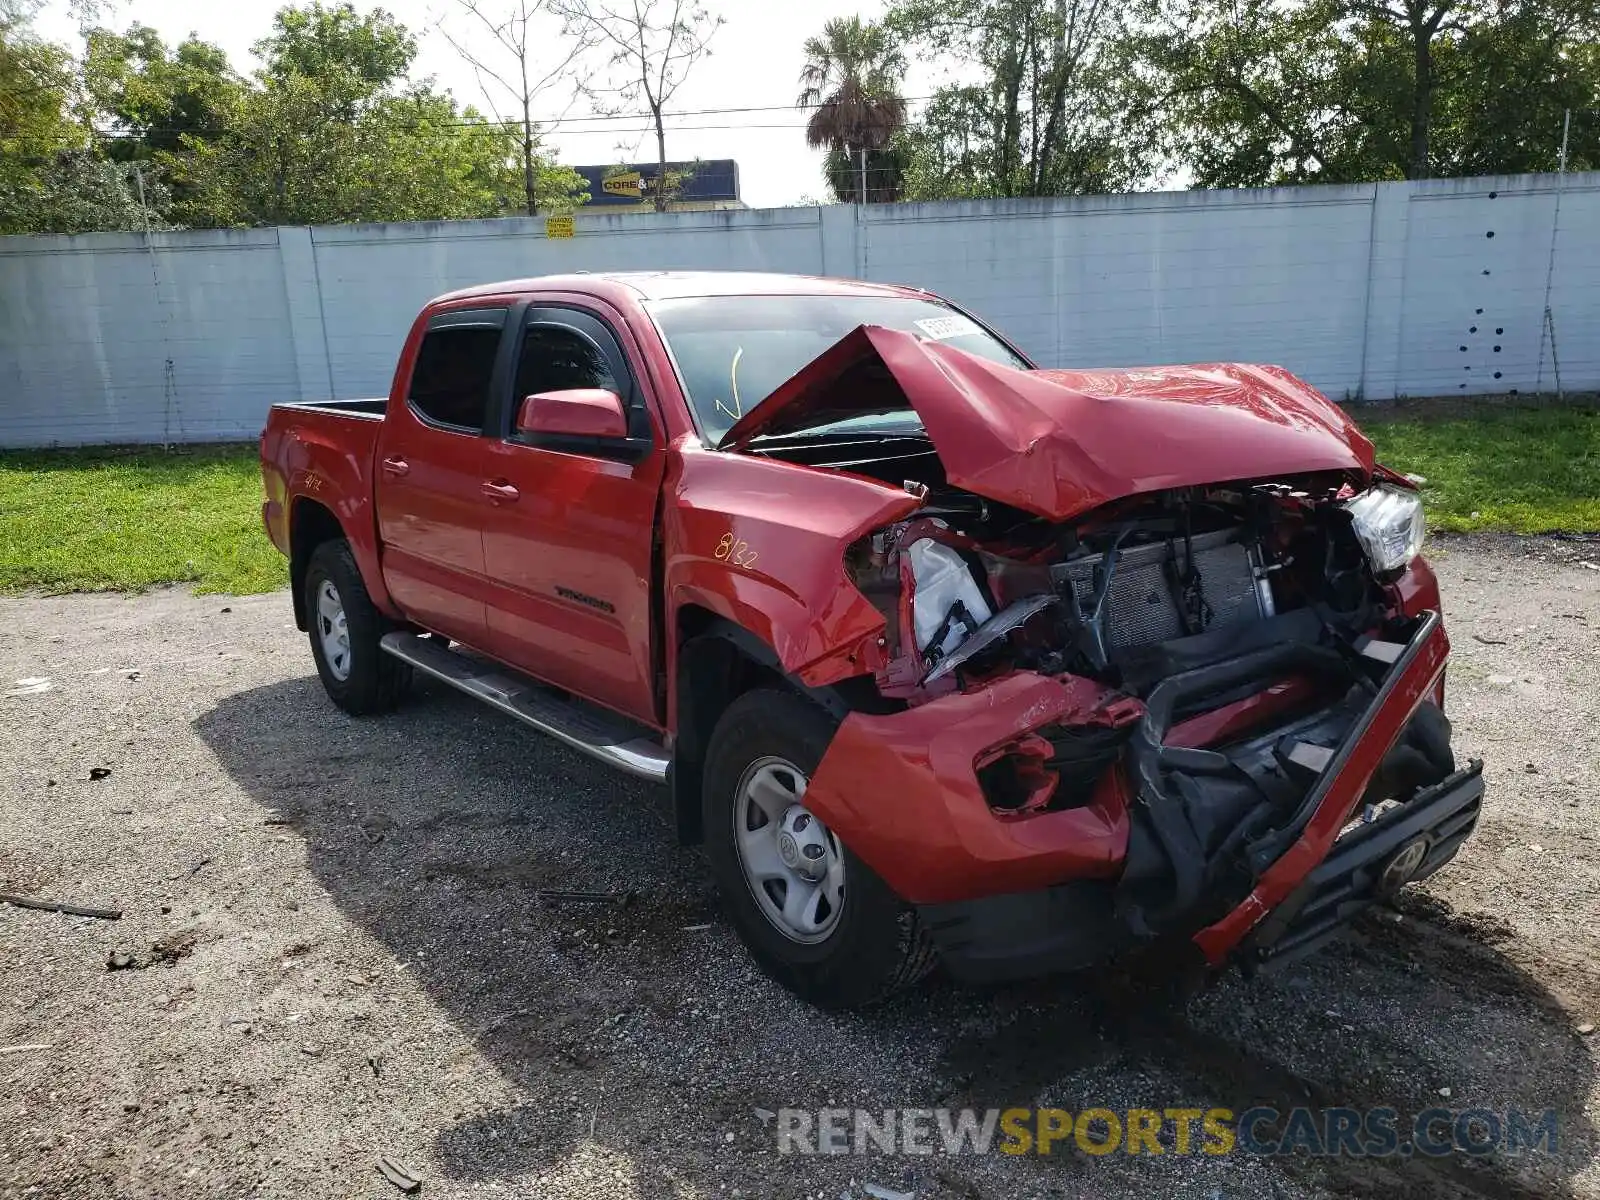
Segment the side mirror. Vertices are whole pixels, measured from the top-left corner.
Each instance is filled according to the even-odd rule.
[[[627,437],[627,421],[622,399],[610,390],[585,388],[554,391],[527,396],[522,402],[516,419],[516,430],[520,433],[622,439]]]

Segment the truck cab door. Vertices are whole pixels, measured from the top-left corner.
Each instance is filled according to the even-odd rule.
[[[431,318],[419,345],[403,402],[392,399],[382,426],[374,466],[375,492],[384,579],[392,599],[406,617],[429,630],[479,648],[485,643],[484,558],[481,522],[490,505],[482,489],[490,404],[508,313],[504,307],[442,311]]]
[[[654,681],[652,567],[656,516],[664,466],[664,437],[652,427],[641,375],[625,351],[621,323],[612,324],[601,312],[536,301],[523,318],[509,403],[486,456],[485,485],[502,490],[483,523],[489,653],[537,677],[644,722],[658,722]],[[623,398],[628,437],[588,438],[516,431],[516,414],[526,396],[575,389],[604,389]]]

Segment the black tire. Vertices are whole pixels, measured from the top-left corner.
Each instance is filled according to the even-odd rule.
[[[410,665],[381,650],[378,642],[391,627],[371,600],[349,546],[344,539],[319,543],[310,556],[304,583],[304,597],[312,651],[323,686],[336,705],[353,716],[388,712],[398,706],[413,676]],[[331,582],[342,605],[349,637],[350,659],[348,671],[342,679],[327,659],[317,601],[324,582]]]
[[[822,942],[792,941],[763,914],[741,865],[734,829],[738,788],[749,766],[766,757],[781,757],[808,776],[816,770],[837,726],[817,705],[794,693],[762,688],[739,696],[722,715],[710,739],[705,766],[703,804],[705,848],[725,909],[738,934],[763,970],[802,998],[823,1009],[840,1010],[867,1005],[925,976],[935,964],[934,952],[914,912],[841,841],[846,880],[841,916]]]

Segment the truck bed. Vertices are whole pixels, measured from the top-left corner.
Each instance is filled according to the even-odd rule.
[[[387,404],[387,397],[344,400],[280,402],[273,405],[274,408],[316,411],[382,420]]]
[[[270,537],[279,550],[289,554],[289,499],[298,492],[331,511],[338,511],[371,529],[372,463],[387,402],[381,398],[307,402],[282,402],[271,405],[261,439],[261,460],[265,493],[263,519]]]

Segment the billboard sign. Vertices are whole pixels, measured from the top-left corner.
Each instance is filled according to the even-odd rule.
[[[655,196],[659,171],[658,163],[578,166],[573,169],[585,179],[591,198],[587,207],[625,206],[635,207]],[[666,165],[669,175],[677,176],[677,193],[672,199],[682,203],[739,203],[738,167],[734,160],[669,161]]]

